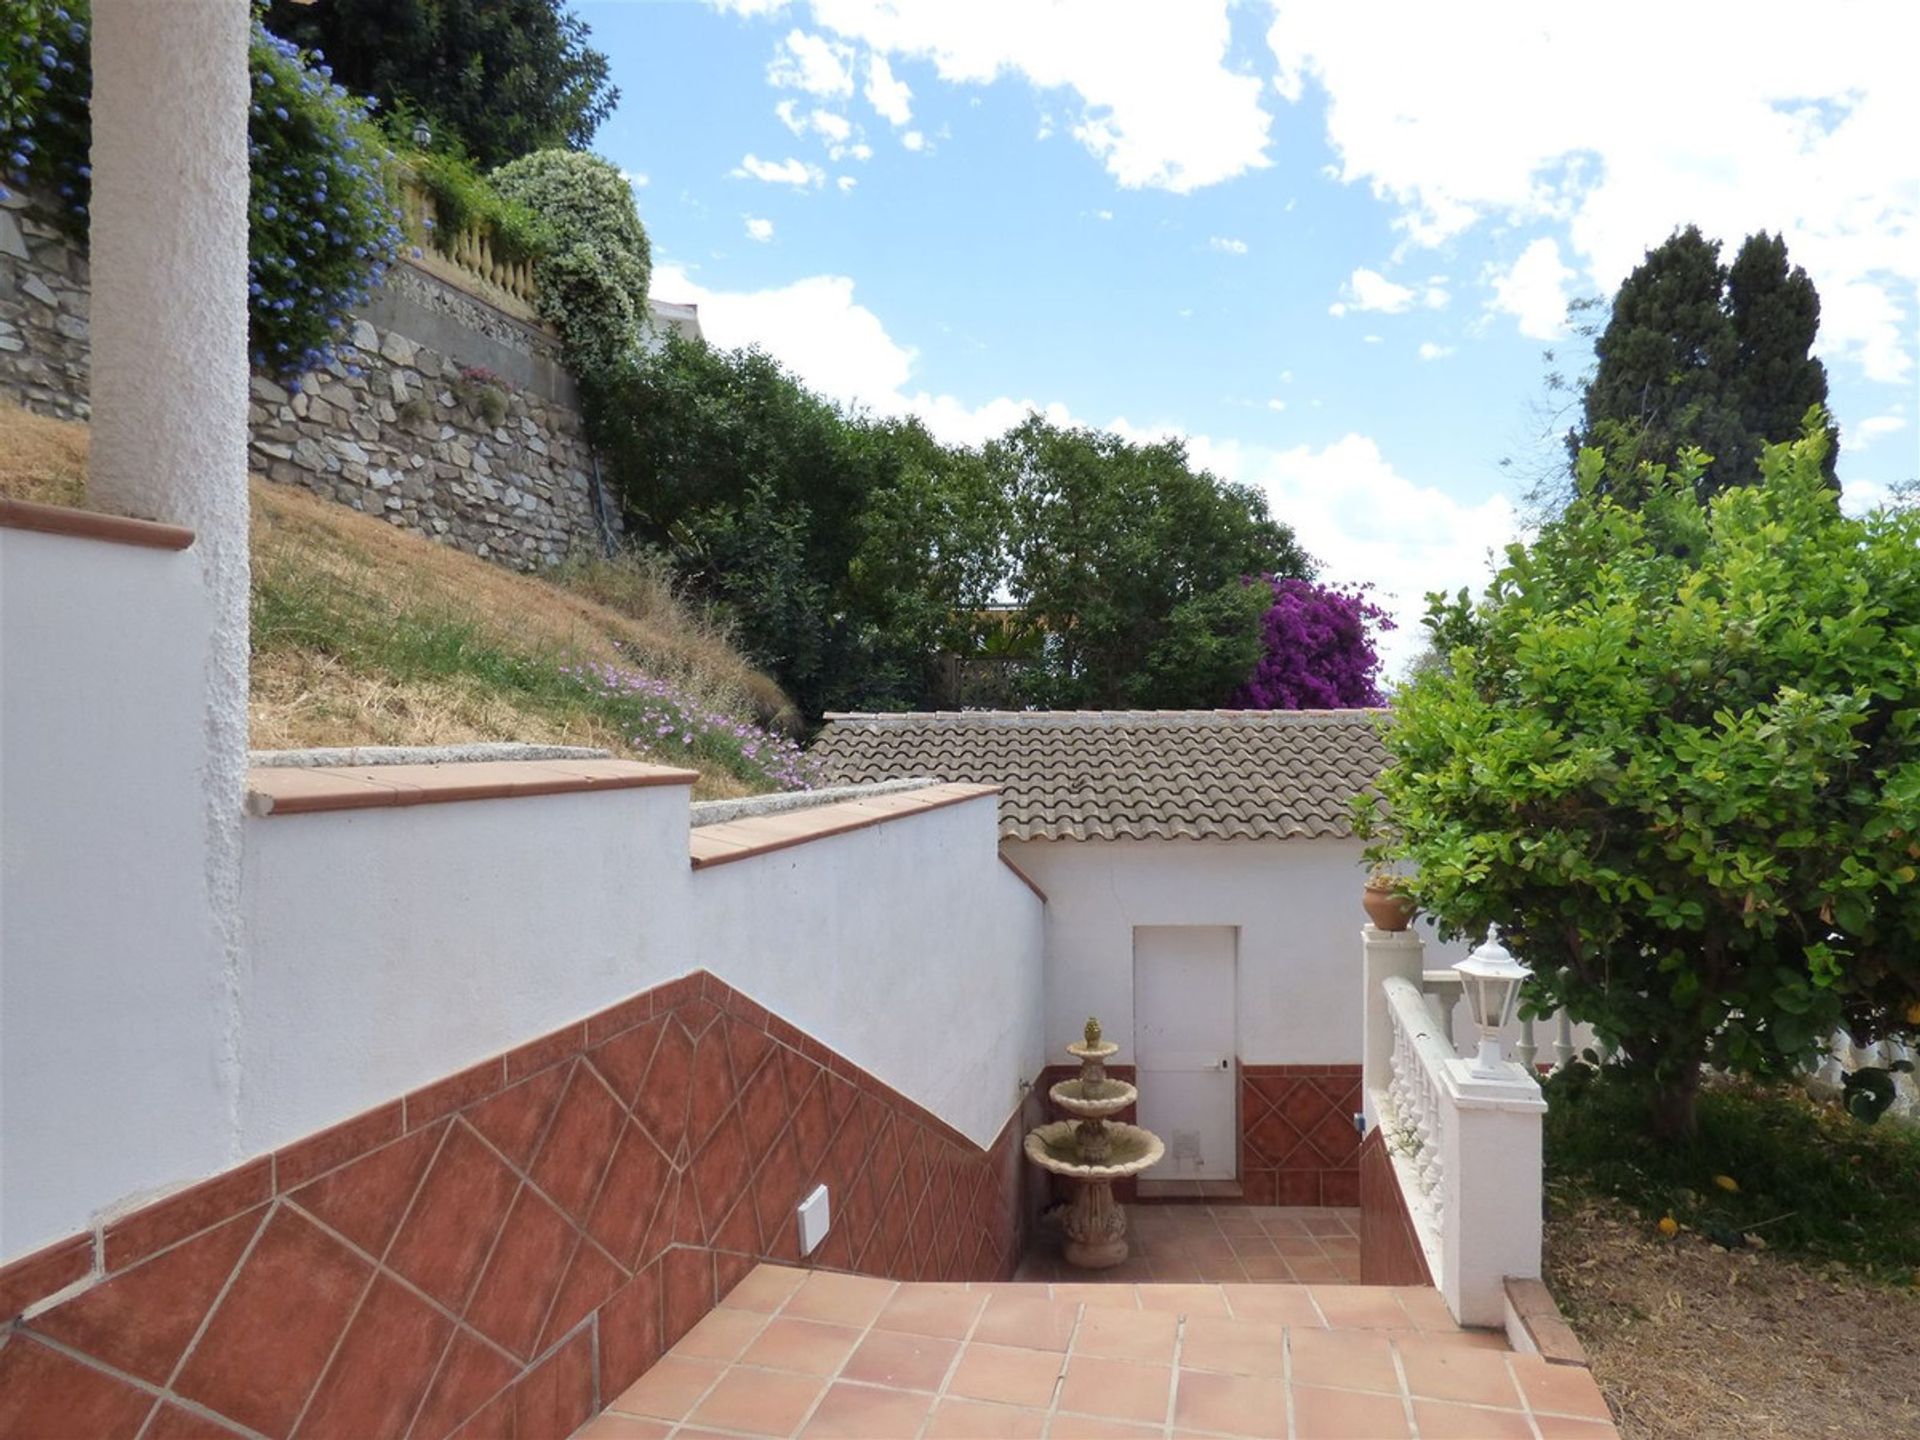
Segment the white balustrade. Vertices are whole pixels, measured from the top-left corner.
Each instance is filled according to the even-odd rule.
[[[1368,1121],[1380,1127],[1393,1171],[1431,1273],[1452,1313],[1462,1324],[1494,1326],[1505,1321],[1505,1278],[1539,1276],[1542,1215],[1541,1118],[1547,1108],[1534,1074],[1520,1064],[1504,1061],[1488,1079],[1457,1053],[1451,1018],[1461,992],[1458,979],[1447,972],[1424,972],[1418,937],[1367,929],[1363,933],[1367,994],[1364,1089]],[[1561,1027],[1555,1058],[1563,1062],[1572,1046],[1571,1028]]]

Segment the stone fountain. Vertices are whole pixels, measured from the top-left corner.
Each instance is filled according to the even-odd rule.
[[[1106,1076],[1105,1063],[1120,1047],[1102,1040],[1098,1019],[1088,1018],[1083,1041],[1066,1047],[1082,1063],[1078,1078],[1057,1083],[1048,1090],[1053,1104],[1073,1118],[1039,1126],[1026,1135],[1025,1152],[1033,1164],[1076,1183],[1074,1196],[1066,1215],[1064,1257],[1069,1264],[1093,1270],[1121,1264],[1128,1256],[1125,1211],[1112,1194],[1113,1181],[1138,1174],[1160,1161],[1165,1151],[1161,1139],[1145,1129],[1107,1119],[1137,1101],[1137,1087]]]

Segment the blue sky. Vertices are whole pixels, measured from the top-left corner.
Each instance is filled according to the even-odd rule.
[[[1003,430],[1029,408],[1138,435],[1180,432],[1215,473],[1261,487],[1333,579],[1371,582],[1407,625],[1388,647],[1396,665],[1411,652],[1424,590],[1483,582],[1490,550],[1514,536],[1519,481],[1501,457],[1537,458],[1544,348],[1579,366],[1559,327],[1566,298],[1610,292],[1648,246],[1689,220],[1735,244],[1753,228],[1781,229],[1824,295],[1823,349],[1843,430],[1842,478],[1855,505],[1920,472],[1916,456],[1915,288],[1920,281],[1920,102],[1903,71],[1896,7],[1838,6],[1816,27],[1712,28],[1711,7],[1480,5],[1471,29],[1443,7],[1148,0],[579,0],[624,97],[594,144],[630,174],[655,247],[657,297],[698,302],[709,339],[764,345],[824,393],[880,412],[918,412],[945,438],[972,443]],[[1668,59],[1648,61],[1647,24],[1671,41]]]

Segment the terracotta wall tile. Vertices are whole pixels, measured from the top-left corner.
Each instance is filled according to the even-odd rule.
[[[294,1190],[288,1198],[302,1210],[376,1257],[382,1256],[415,1195],[419,1182],[443,1141],[448,1121],[414,1132]]]
[[[1360,1208],[1360,1245],[1361,1283],[1369,1285],[1429,1285],[1433,1283],[1381,1132],[1376,1126],[1360,1148],[1355,1199]]]
[[[402,1435],[420,1403],[453,1329],[452,1322],[405,1287],[382,1275],[376,1279],[322,1378],[297,1432],[301,1440],[362,1440],[366,1437]]]
[[[562,1440],[581,1427],[600,1408],[594,1380],[594,1338],[590,1329],[583,1329],[516,1384],[513,1391],[515,1440],[537,1440],[544,1436]]]
[[[905,1278],[1002,1279],[1017,1262],[1024,1214],[1019,1114],[986,1152],[873,1076],[704,972],[696,972],[308,1138],[121,1221],[106,1236],[117,1267],[35,1323],[99,1363],[78,1372],[22,1333],[0,1357],[35,1393],[0,1400],[29,1414],[69,1393],[112,1434],[123,1401],[136,1428],[154,1402],[125,1381],[141,1379],[265,1434],[404,1434],[412,1440],[563,1434],[635,1378],[760,1262],[771,1260]],[[0,1271],[0,1296],[25,1306],[89,1273],[94,1237],[80,1236]],[[801,1263],[794,1212],[801,1196],[820,1181],[833,1188],[836,1222],[824,1246]],[[162,1397],[163,1422],[189,1436],[206,1418],[171,1403]]]
[[[268,1435],[287,1436],[364,1293],[373,1268],[289,1207],[276,1209],[193,1348],[173,1388],[179,1394]]]
[[[274,1157],[276,1189],[284,1193],[399,1136],[403,1128],[403,1104],[396,1101],[341,1123],[277,1152]]]
[[[390,1268],[457,1314],[462,1312],[520,1183],[513,1172],[462,1123],[454,1122],[385,1259]]]
[[[580,1238],[565,1216],[534,1188],[523,1184],[511,1207],[464,1315],[467,1322],[497,1344],[526,1360],[533,1357],[546,1314]]]
[[[158,1254],[34,1318],[32,1329],[153,1385],[165,1383],[260,1226],[260,1213],[238,1217]]]
[[[92,1268],[95,1246],[94,1236],[90,1233],[71,1237],[31,1253],[0,1270],[0,1321],[10,1320],[30,1305],[85,1277]]]
[[[104,1228],[104,1257],[106,1271],[110,1274],[166,1246],[268,1200],[272,1194],[272,1158],[264,1157],[195,1185]]]
[[[157,1403],[150,1394],[61,1354],[27,1336],[15,1336],[0,1351],[0,1435],[25,1437],[83,1435],[93,1440],[132,1440]]]
[[[498,1092],[504,1085],[504,1063],[497,1056],[404,1096],[405,1122],[408,1129],[417,1128]]]
[[[521,1367],[503,1353],[466,1329],[456,1329],[432,1376],[409,1435],[420,1440],[439,1440],[461,1425],[502,1392],[521,1372]]]

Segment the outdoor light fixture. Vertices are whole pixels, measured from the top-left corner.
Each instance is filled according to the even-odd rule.
[[[425,120],[417,120],[411,129],[411,138],[417,149],[424,151],[430,146],[432,139],[432,132]]]
[[[1532,973],[1498,942],[1498,925],[1490,925],[1486,941],[1453,967],[1461,978],[1469,1009],[1480,1032],[1478,1052],[1471,1063],[1471,1074],[1478,1079],[1503,1078],[1500,1031],[1512,1016],[1521,984]]]

